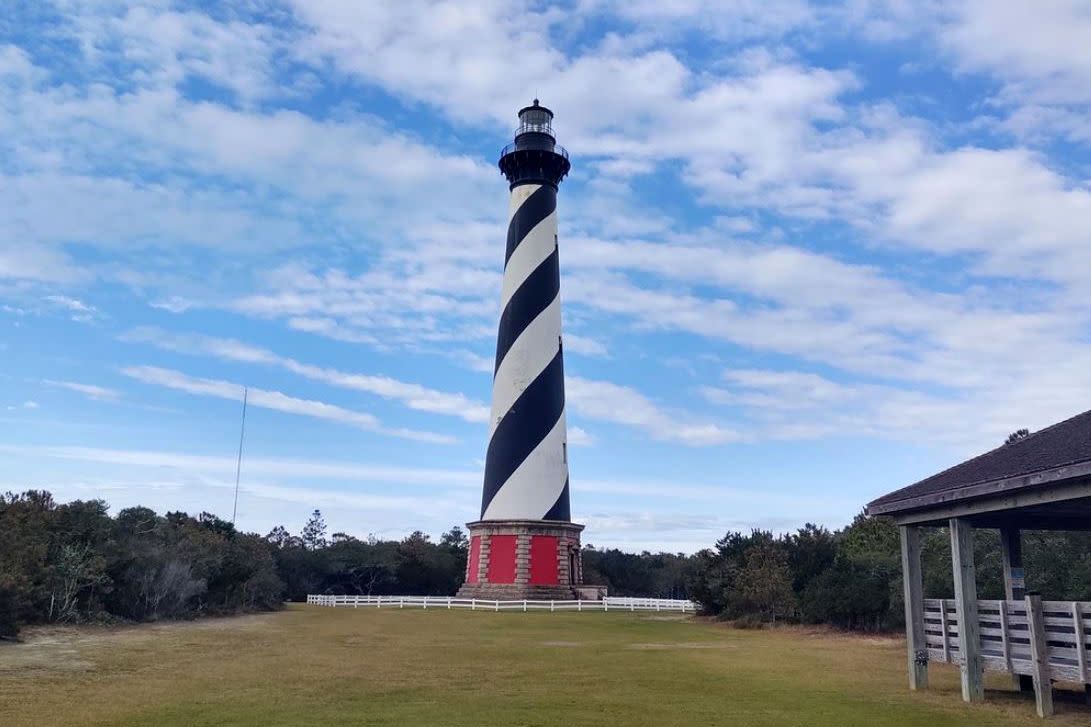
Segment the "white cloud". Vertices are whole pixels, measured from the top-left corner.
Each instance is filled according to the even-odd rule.
[[[583,428],[575,426],[570,426],[567,431],[567,443],[573,446],[590,446],[594,444],[594,437]]]
[[[163,300],[150,302],[151,307],[177,314],[184,313],[197,306],[196,302],[177,295],[173,295]]]
[[[1091,129],[1085,119],[1091,99],[1091,65],[1084,41],[1091,32],[1091,13],[1083,0],[1051,0],[1037,3],[970,0],[907,3],[900,0],[870,0],[851,4],[841,15],[875,41],[914,39],[918,43],[931,45],[919,66],[934,67],[947,62],[956,75],[981,75],[998,85],[998,89],[986,97],[984,105],[1001,114],[996,126],[1034,144],[1046,145],[1058,137],[1081,143],[1091,142]],[[939,58],[926,57],[934,52]]]
[[[494,358],[492,358],[464,350],[458,350],[452,354],[454,358],[467,368],[474,371],[492,374],[494,370],[495,363]]]
[[[362,391],[400,402],[411,409],[457,417],[472,423],[482,423],[488,421],[488,407],[461,394],[438,391],[413,383],[402,381],[386,376],[344,372],[334,369],[312,365],[234,340],[189,334],[173,334],[158,329],[145,327],[132,330],[123,336],[123,340],[150,343],[161,348],[193,355],[205,355],[227,360],[276,366],[309,379],[348,389]]]
[[[248,395],[248,405],[299,415],[339,422],[386,435],[426,442],[441,443],[450,443],[455,440],[447,435],[401,428],[387,428],[372,414],[348,409],[321,401],[295,398],[281,392],[250,388]],[[121,369],[122,373],[141,382],[165,387],[200,396],[206,396],[242,402],[244,386],[226,381],[191,377],[177,371],[151,366],[131,366]]]
[[[945,442],[966,455],[996,447],[1009,432],[1024,427],[1038,429],[1082,411],[1087,406],[1064,397],[1061,390],[1081,390],[1087,382],[1070,389],[1068,382],[1033,379],[1012,382],[1009,388],[994,387],[990,381],[954,394],[939,395],[911,389],[856,381],[840,382],[812,373],[784,370],[730,369],[723,373],[724,386],[701,386],[701,394],[712,403],[745,413],[755,438],[780,440],[863,437],[922,442]]]
[[[84,26],[83,30],[118,38],[122,43],[121,52],[128,63],[136,64],[158,83],[178,84],[190,77],[199,77],[210,83],[234,92],[242,102],[252,102],[263,97],[283,94],[276,79],[272,58],[280,33],[269,25],[235,20],[217,21],[199,12],[178,12],[135,6],[114,17],[102,17],[99,27]]]
[[[1087,246],[1083,231],[1091,222],[1091,188],[1060,176],[1029,151],[968,148],[940,154],[923,154],[898,175],[888,175],[873,167],[865,171],[853,167],[869,150],[864,147],[837,160],[840,171],[865,203],[878,205],[881,234],[926,250],[948,255],[970,254],[980,261],[979,272],[989,275],[1031,278],[1040,277],[1065,283],[1076,282],[1076,271],[1091,263],[1091,247]]]
[[[1011,96],[1045,102],[1070,102],[1091,103],[1091,56],[1087,51],[1087,38],[1091,36],[1091,8],[1082,0],[1051,0],[1040,2],[992,2],[988,0],[964,0],[951,7],[939,30],[940,39],[955,55],[963,69],[988,72],[1007,82],[1005,93]]]
[[[244,460],[246,472],[264,477],[276,477],[305,480],[312,479],[396,483],[426,487],[444,487],[473,488],[480,487],[480,472],[392,466],[346,462],[251,456],[247,455]],[[234,475],[236,464],[234,457],[149,450],[136,450],[54,445],[34,445],[26,446],[0,445],[0,451],[13,455],[32,455],[53,459],[69,460],[138,468],[172,469],[184,474],[199,474],[223,477]]]
[[[78,299],[64,295],[53,294],[45,296],[44,300],[56,306],[67,310],[72,313],[72,320],[79,322],[88,322],[95,319],[99,314],[98,310],[93,306],[89,305]]]
[[[418,250],[413,264],[398,258],[403,252],[377,261],[371,270],[355,276],[337,268],[318,272],[287,264],[271,272],[263,284],[269,290],[239,298],[228,305],[234,311],[261,318],[286,319],[291,327],[341,340],[364,342],[387,347],[493,338],[495,334],[496,298],[484,292],[498,290],[498,275],[480,269],[433,263],[424,250]]]
[[[663,410],[644,395],[632,388],[605,381],[588,380],[577,376],[566,376],[567,403],[577,414],[583,417],[616,423],[641,429],[657,439],[672,441],[695,446],[715,445],[739,441],[744,437],[737,432],[711,422],[702,422],[699,417],[691,413],[671,414]]]
[[[48,283],[71,283],[79,281],[86,276],[76,269],[69,257],[62,251],[54,250],[26,244],[20,244],[14,240],[4,241],[0,236],[0,280],[8,279],[25,280]]]
[[[677,33],[684,29],[698,28],[721,39],[774,38],[786,32],[811,24],[817,20],[815,10],[806,0],[650,0],[602,0],[585,4],[590,7],[599,8],[636,23],[642,31],[663,34]]]
[[[248,473],[265,477],[277,477],[307,479],[324,479],[377,482],[397,482],[424,487],[447,487],[470,488],[480,487],[481,474],[470,470],[438,469],[423,467],[405,467],[322,460],[299,460],[295,458],[246,455],[244,461]],[[65,445],[20,445],[2,444],[0,450],[9,454],[32,455],[63,460],[138,467],[177,469],[179,473],[223,477],[235,475],[236,457],[150,450],[124,450]]]
[[[564,334],[564,343],[565,351],[585,356],[594,357],[608,357],[609,353],[606,345],[596,338],[568,333]]]
[[[61,381],[46,379],[42,382],[52,386],[70,390],[84,395],[93,400],[108,401],[117,401],[121,397],[120,393],[116,390],[96,385],[70,381]]]
[[[41,78],[41,72],[34,65],[28,53],[23,49],[13,45],[0,45],[0,79],[22,86],[31,84]]]

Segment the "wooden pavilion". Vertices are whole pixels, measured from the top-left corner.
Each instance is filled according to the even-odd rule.
[[[1040,717],[1053,714],[1052,680],[1091,684],[1091,639],[1091,602],[1043,601],[1040,594],[1026,592],[1022,559],[1021,530],[1091,530],[1091,410],[986,453],[869,503],[867,514],[892,517],[900,528],[910,689],[926,688],[930,660],[960,664],[963,700],[972,702],[984,699],[983,669],[1011,672],[1024,689],[1033,688]],[[947,526],[950,530],[955,596],[954,600],[926,599],[922,585],[920,528]],[[1000,601],[978,600],[973,545],[975,529],[999,529],[1001,536],[1005,599]]]

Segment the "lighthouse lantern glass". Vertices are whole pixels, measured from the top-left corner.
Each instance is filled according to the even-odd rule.
[[[537,132],[546,133],[552,135],[551,121],[552,117],[552,113],[544,108],[536,107],[532,107],[522,111],[520,115],[520,128],[518,133]]]

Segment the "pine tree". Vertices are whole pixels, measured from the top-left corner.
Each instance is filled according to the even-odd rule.
[[[1029,430],[1025,428],[1022,428],[1008,435],[1008,436],[1004,444],[1009,445],[1031,436]]]
[[[326,535],[327,527],[320,510],[315,509],[306,524],[302,532],[301,537],[304,548],[311,550],[317,550],[327,546]]]

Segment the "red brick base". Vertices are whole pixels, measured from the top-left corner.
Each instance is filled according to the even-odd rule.
[[[566,522],[513,520],[509,521],[480,521],[467,524],[471,540],[470,555],[466,570],[466,581],[458,593],[459,598],[480,598],[494,600],[518,600],[525,599],[564,600],[577,598],[574,588],[582,583],[582,567],[579,536],[584,526]]]

